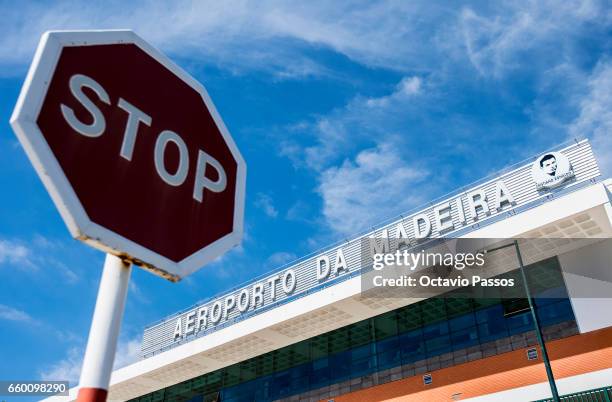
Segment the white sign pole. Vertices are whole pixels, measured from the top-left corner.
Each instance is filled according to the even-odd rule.
[[[99,402],[106,401],[114,359],[125,303],[131,268],[131,264],[111,254],[107,254],[105,261],[85,354],[81,374],[77,402]]]

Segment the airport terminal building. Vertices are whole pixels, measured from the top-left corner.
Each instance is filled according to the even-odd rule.
[[[610,398],[612,381],[612,181],[602,177],[588,140],[566,143],[385,223],[372,230],[287,265],[234,289],[162,320],[144,329],[141,360],[113,372],[108,400],[150,402],[158,401],[221,402],[264,401],[534,401],[550,398],[550,390],[532,318],[524,297],[508,298],[453,297],[452,290],[441,297],[393,296],[368,296],[363,291],[365,271],[362,252],[363,239],[376,239],[380,248],[409,239],[464,238],[539,239],[521,246],[527,278],[559,391],[562,395],[604,388]],[[515,277],[520,266],[508,262],[494,274],[498,277]],[[71,390],[71,400],[75,400],[76,390]]]

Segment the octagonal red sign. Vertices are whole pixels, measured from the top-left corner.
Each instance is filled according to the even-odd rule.
[[[246,166],[233,140],[202,85],[131,31],[92,31],[60,32],[43,35],[11,120],[14,130],[63,217],[73,236],[107,252],[124,257],[170,280],[177,280],[198,269],[240,242],[242,235]]]

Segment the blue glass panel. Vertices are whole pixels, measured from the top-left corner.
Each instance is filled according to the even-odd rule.
[[[451,351],[451,343],[450,338],[448,334],[445,334],[437,337],[425,338],[425,342],[427,351],[427,356],[430,357],[439,355]]]
[[[262,400],[268,400],[272,381],[272,376],[266,376],[257,380],[257,386],[253,395],[254,400],[258,401]],[[220,399],[223,401],[225,400],[222,398]]]
[[[326,367],[326,369],[318,370],[312,372],[310,378],[310,385],[311,389],[322,387],[328,385],[330,381],[329,371]]]
[[[376,347],[376,353],[380,353],[392,350],[399,350],[400,340],[398,336],[395,336],[382,341],[377,342]]]
[[[423,328],[423,335],[426,340],[430,338],[438,337],[439,336],[448,333],[448,322],[446,321],[428,325]]]
[[[225,402],[252,402],[255,400],[253,395],[248,395],[232,397],[226,396],[228,394],[224,393],[222,399]]]
[[[503,312],[503,306],[500,304],[499,304],[479,310],[478,309],[475,313],[477,323],[481,323],[490,322],[491,320],[495,320],[504,319]]]
[[[327,368],[329,364],[327,356],[326,358],[318,359],[312,362],[312,370],[315,371],[323,368]]]
[[[230,387],[223,390],[223,401],[236,402],[243,402],[252,401],[254,397],[254,389],[247,389],[241,384],[239,385]]]
[[[385,352],[379,353],[377,356],[378,370],[381,370],[398,366],[401,364],[401,354],[399,348],[394,350],[389,350]]]
[[[236,397],[240,395],[240,391],[239,386],[232,386],[234,387],[225,388],[224,391],[224,398],[227,399],[231,399]]]
[[[310,373],[312,369],[312,364],[310,363],[305,363],[290,369],[291,377],[294,378],[300,378],[309,376]]]
[[[308,390],[309,388],[309,376],[305,377],[297,378],[292,378],[290,384],[290,389],[292,394],[294,394],[304,392]]]
[[[508,336],[508,332],[504,318],[499,319],[498,319],[483,323],[478,325],[479,338],[481,343],[487,342],[506,337]]]
[[[261,387],[261,383],[256,380],[255,381],[251,381],[240,384],[237,386],[237,392],[241,395],[253,395],[255,391],[256,388]]]
[[[407,333],[400,336],[400,347],[402,358],[403,363],[409,363],[421,360],[425,357],[425,346],[422,335],[421,330],[419,329]]]
[[[309,386],[309,379],[311,372],[311,364],[307,363],[290,369],[289,372],[291,378],[290,383],[290,388],[292,393],[296,393],[307,390]]]
[[[451,331],[459,330],[471,327],[475,325],[475,317],[472,312],[459,316],[449,320],[449,326]]]
[[[310,384],[312,388],[323,386],[327,384],[330,378],[329,364],[328,357],[323,359],[319,359],[316,361],[312,362],[312,371],[310,374]]]
[[[533,329],[533,322],[531,317],[531,313],[528,311],[527,312],[506,318],[508,329],[509,334],[512,335],[521,333],[529,331]]]
[[[572,308],[569,300],[563,300],[563,301],[541,307],[538,308],[538,317],[541,324],[545,325],[549,325],[565,321],[574,319]]]
[[[479,343],[477,327],[471,327],[459,331],[451,332],[451,341],[453,346],[453,350],[458,350],[473,346]]]
[[[350,352],[351,356],[351,360],[354,361],[362,359],[368,357],[372,355],[372,345],[371,343],[352,349]]]
[[[567,289],[563,286],[542,291],[538,293],[534,298],[536,306],[542,306],[548,304],[554,303],[568,298]]]
[[[351,367],[351,376],[354,377],[365,375],[375,371],[374,356],[372,356],[359,360],[353,361]]]
[[[349,378],[351,374],[351,367],[350,352],[342,352],[344,353],[339,353],[330,357],[330,371],[333,382],[339,382]]]
[[[272,385],[270,395],[272,397],[280,397],[288,395],[289,385],[290,387],[291,377],[288,369],[284,371],[275,374]]]

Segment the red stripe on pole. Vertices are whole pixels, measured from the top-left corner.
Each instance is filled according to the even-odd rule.
[[[106,402],[107,398],[108,391],[103,389],[95,388],[81,388],[78,393],[77,402]]]

